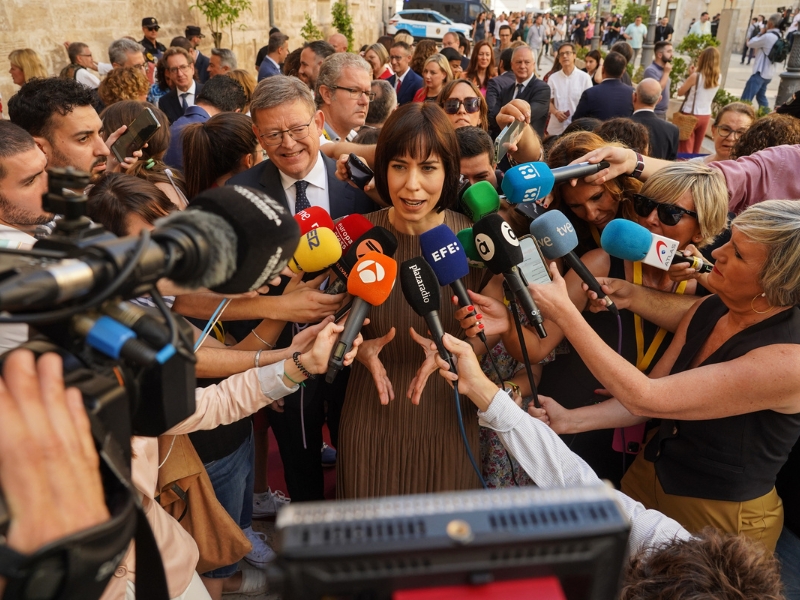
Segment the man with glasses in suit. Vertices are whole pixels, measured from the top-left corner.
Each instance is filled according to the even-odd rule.
[[[371,88],[372,68],[365,60],[356,54],[346,53],[336,53],[325,59],[321,66],[315,89],[315,101],[319,110],[323,113],[325,121],[323,134],[325,138],[335,142],[340,141],[351,141],[357,134],[357,129],[365,124],[370,102],[375,98]]]
[[[183,115],[190,106],[194,106],[197,95],[202,88],[202,84],[193,79],[195,74],[194,62],[188,51],[180,47],[170,47],[164,54],[166,69],[175,85],[174,89],[159,99],[159,107],[167,116],[171,124]]]

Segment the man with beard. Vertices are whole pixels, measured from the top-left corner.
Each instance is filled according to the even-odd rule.
[[[36,227],[49,222],[54,216],[42,210],[42,194],[47,190],[47,177],[45,170],[47,159],[30,134],[11,122],[0,120],[0,247],[19,249],[30,248],[36,241],[32,234],[36,231]],[[0,325],[0,352],[5,352],[28,340],[28,326],[23,324]]]
[[[109,148],[124,130],[120,129],[109,137],[106,144],[101,135],[103,124],[93,106],[94,99],[91,90],[76,81],[58,78],[39,79],[35,78],[21,87],[18,93],[9,100],[8,109],[10,120],[30,134],[47,159],[47,167],[71,167],[90,173],[95,179],[106,171],[106,160],[110,153]]]
[[[319,73],[315,90],[315,102],[325,118],[323,135],[332,141],[351,141],[357,134],[356,129],[364,125],[370,102],[374,97],[371,88],[372,68],[365,60],[356,54],[346,53],[336,53],[323,61]]]
[[[654,79],[660,83],[662,91],[661,97],[654,110],[656,116],[665,121],[670,97],[670,79],[669,75],[672,69],[673,49],[671,42],[667,41],[660,41],[655,44],[654,51],[654,61],[645,69],[643,79]]]
[[[300,56],[300,65],[298,73],[298,78],[306,84],[313,92],[316,86],[317,80],[322,63],[325,59],[335,53],[334,47],[327,42],[319,40],[305,44]]]

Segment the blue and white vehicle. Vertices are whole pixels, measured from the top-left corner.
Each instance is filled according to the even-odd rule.
[[[457,23],[437,11],[426,9],[418,9],[416,10],[403,10],[398,12],[390,19],[386,30],[388,35],[404,32],[408,33],[414,37],[416,41],[423,39],[429,39],[441,42],[443,35],[451,31],[465,35],[469,40],[471,36],[471,26]]]

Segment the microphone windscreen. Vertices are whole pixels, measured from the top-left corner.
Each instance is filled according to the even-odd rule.
[[[469,267],[466,255],[455,233],[447,225],[443,224],[423,233],[419,237],[420,244],[424,258],[432,268],[440,285],[445,286],[468,275]]]
[[[553,208],[531,223],[530,232],[535,237],[543,255],[550,261],[564,256],[573,250],[578,244],[578,239],[573,226],[563,213]]]
[[[501,183],[501,187],[508,201],[512,203],[532,202],[545,198],[553,188],[555,180],[552,170],[544,162],[532,162],[513,167],[506,172]]]
[[[312,206],[307,209],[302,210],[296,213],[294,217],[300,228],[301,235],[305,235],[310,230],[324,227],[333,230],[334,226],[332,219],[326,210],[317,206]]]
[[[324,227],[311,230],[300,239],[297,249],[288,264],[291,270],[296,273],[304,272],[311,273],[325,269],[339,260],[342,255],[342,250],[335,235],[331,229]]]
[[[344,253],[357,240],[365,233],[373,227],[373,224],[361,214],[355,213],[346,216],[339,220],[332,229],[336,235]]]
[[[397,238],[388,230],[380,226],[374,226],[359,237],[349,250],[353,252],[357,260],[369,252],[377,252],[392,257],[397,249],[398,243]]]
[[[496,274],[507,272],[517,265],[523,262],[523,253],[518,240],[512,229],[499,214],[493,214],[485,217],[473,225],[474,242],[479,255],[490,271]]]
[[[236,270],[226,281],[210,288],[217,293],[241,293],[256,289],[280,273],[297,247],[299,236],[299,226],[282,204],[256,189],[235,185],[209,189],[196,196],[187,211],[200,210],[216,214],[230,224],[237,238],[236,251]]]
[[[397,272],[397,263],[393,259],[378,252],[368,252],[356,262],[348,279],[348,292],[352,295],[360,298],[373,306],[381,305],[389,296],[395,283]]]
[[[482,262],[481,258],[475,246],[474,235],[471,227],[463,229],[456,234],[457,238],[460,242],[469,260],[476,262]]]
[[[401,288],[405,298],[416,314],[423,316],[433,311],[438,311],[440,307],[440,286],[433,268],[421,257],[416,257],[403,262],[400,267],[400,280]]]
[[[643,260],[647,254],[653,241],[653,237],[650,231],[638,224],[626,219],[614,219],[605,226],[601,236],[601,246],[609,255],[634,262]]]
[[[487,181],[480,181],[468,187],[464,192],[460,200],[465,214],[471,221],[475,222],[489,214],[495,213],[499,210],[500,204],[499,196],[493,185]]]

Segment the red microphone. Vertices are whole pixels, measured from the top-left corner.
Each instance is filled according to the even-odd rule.
[[[334,225],[333,220],[325,209],[316,206],[312,206],[307,209],[298,212],[293,216],[300,228],[301,237],[310,231],[322,227],[334,230]]]
[[[355,213],[346,216],[339,220],[332,228],[342,248],[344,254],[349,247],[365,233],[374,226],[370,221],[360,214]]]

